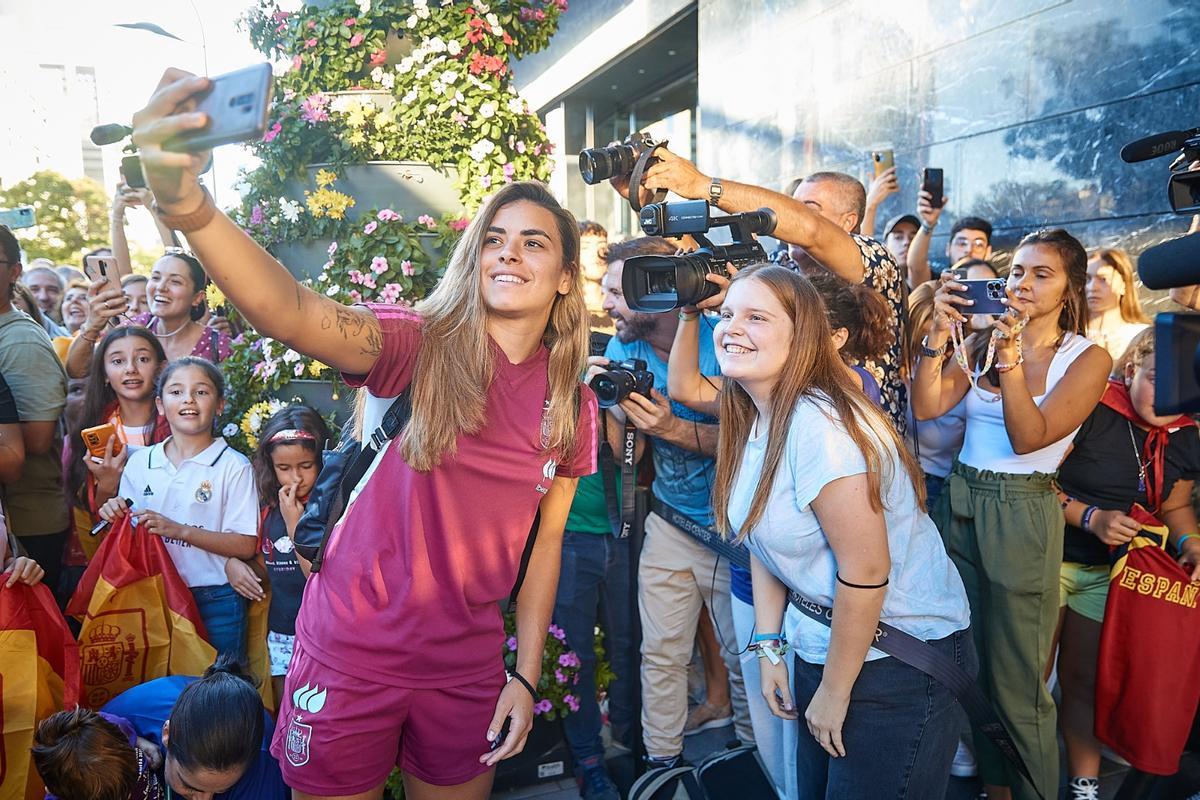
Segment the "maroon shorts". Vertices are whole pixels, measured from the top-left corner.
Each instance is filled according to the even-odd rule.
[[[394,766],[426,783],[449,786],[464,783],[491,769],[478,760],[492,749],[485,737],[506,679],[498,657],[495,677],[468,685],[434,689],[416,689],[382,685],[326,667],[311,657],[297,640],[286,680],[286,686],[271,748],[288,786],[316,796],[335,796],[362,792],[384,783]]]

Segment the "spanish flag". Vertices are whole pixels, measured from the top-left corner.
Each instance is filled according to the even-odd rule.
[[[1200,702],[1200,683],[1193,679],[1200,671],[1200,585],[1190,583],[1190,575],[1163,550],[1169,529],[1138,504],[1129,513],[1143,528],[1130,542],[1115,550],[1099,650],[1095,700],[1095,736],[1142,772],[1167,776],[1175,773]]]
[[[32,762],[30,750],[37,725],[48,716],[64,708],[74,708],[78,703],[80,684],[77,646],[48,588],[44,585],[29,586],[19,583],[7,588],[0,584],[0,747],[0,800],[40,800],[44,795],[44,786]]]
[[[216,658],[216,651],[206,640],[206,633],[192,593],[180,577],[160,538],[133,527],[130,514],[125,514],[108,535],[89,564],[66,610],[82,621],[78,650],[81,661],[81,703],[95,710],[128,688],[168,675],[200,675]]]

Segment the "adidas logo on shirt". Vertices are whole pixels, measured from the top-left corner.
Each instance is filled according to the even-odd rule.
[[[142,493],[143,497],[153,496],[154,494],[149,484],[148,483]]]

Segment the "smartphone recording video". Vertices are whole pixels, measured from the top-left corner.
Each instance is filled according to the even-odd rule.
[[[209,122],[204,128],[183,133],[164,142],[163,149],[176,152],[196,152],[206,150],[225,144],[242,142],[261,138],[265,131],[273,87],[271,64],[263,63],[212,78],[209,89],[178,110],[205,113]]]

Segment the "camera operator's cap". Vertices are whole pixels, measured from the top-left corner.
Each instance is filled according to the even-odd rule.
[[[883,230],[883,237],[886,238],[898,224],[906,222],[912,225],[919,230],[921,226],[919,218],[913,214],[901,214],[890,219]]]

